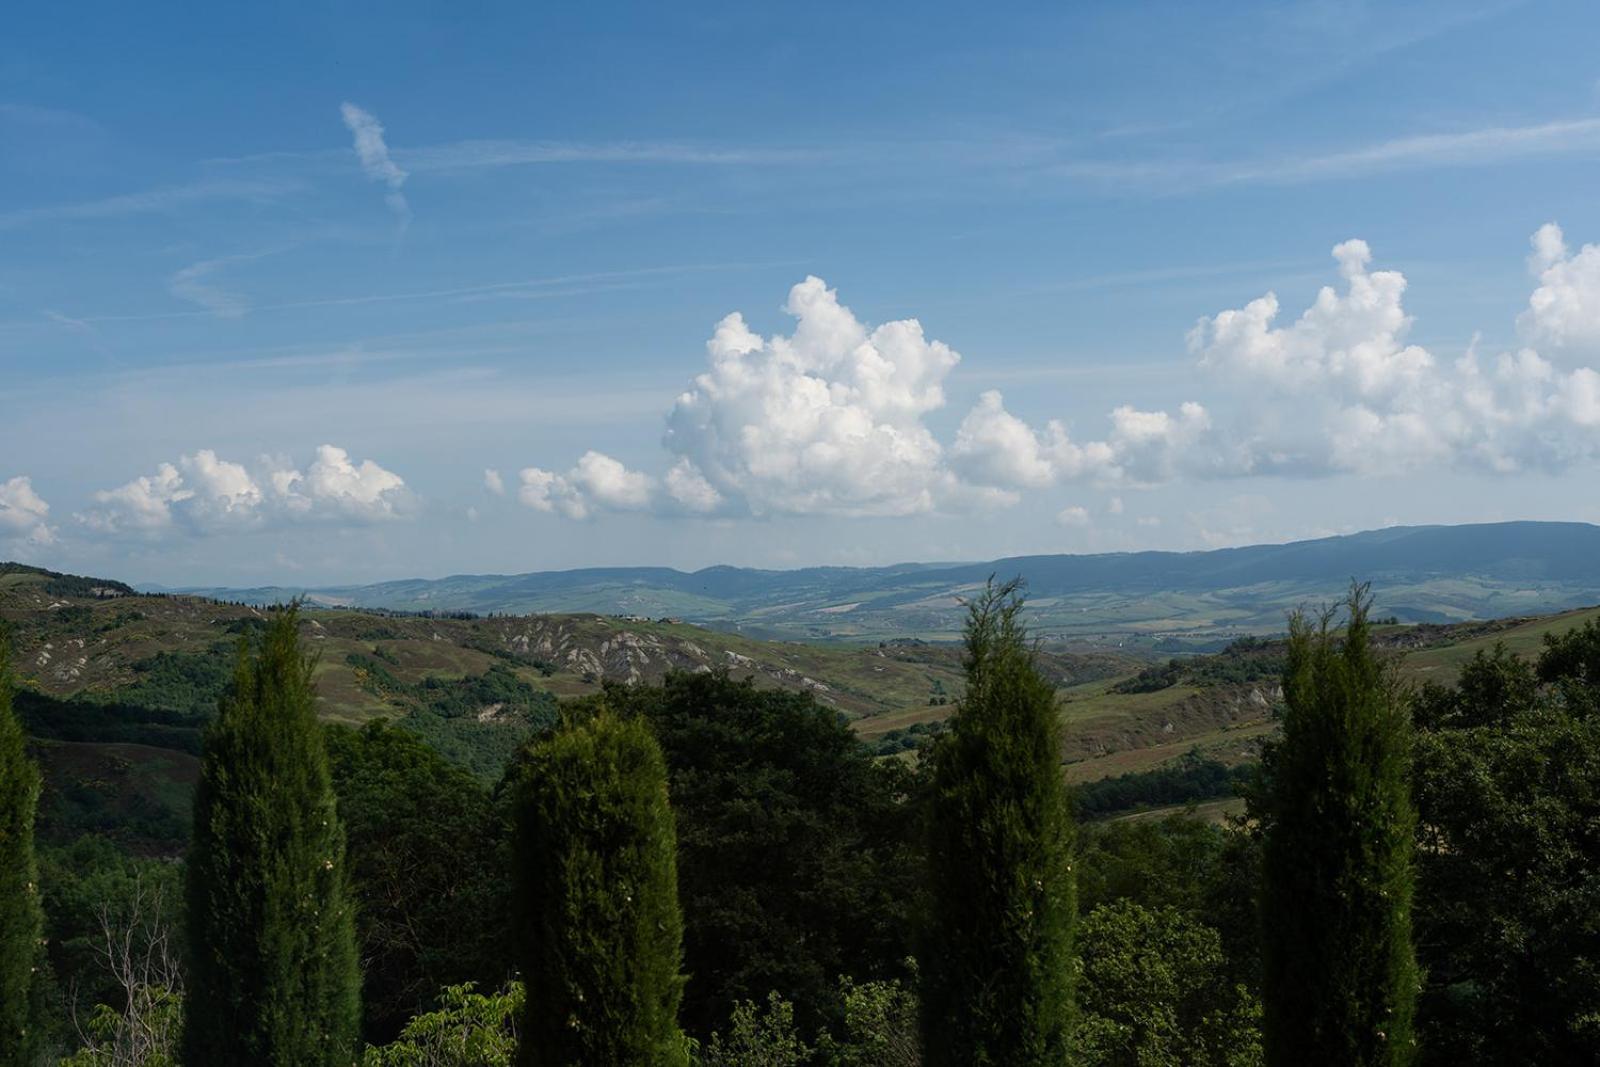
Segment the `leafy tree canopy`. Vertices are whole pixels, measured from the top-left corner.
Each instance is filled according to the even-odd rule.
[[[897,763],[875,761],[840,716],[804,694],[760,688],[722,673],[671,674],[660,687],[612,687],[604,699],[620,713],[641,715],[652,725],[667,757],[679,840],[679,887],[685,915],[685,967],[690,976],[682,1014],[687,1030],[704,1038],[741,1001],[755,1001],[774,989],[784,991],[807,1028],[838,1016],[842,1007],[834,976],[847,973],[864,980],[895,976],[912,949],[912,919],[921,882],[912,774]]]

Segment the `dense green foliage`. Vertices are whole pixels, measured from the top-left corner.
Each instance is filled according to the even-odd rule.
[[[888,756],[903,752],[917,751],[931,744],[946,728],[945,720],[932,720],[915,723],[907,727],[890,730],[871,743],[870,748],[875,756]]]
[[[1182,814],[1161,818],[1089,823],[1081,829],[1078,847],[1078,901],[1085,928],[1080,935],[1082,1025],[1077,1036],[1082,1063],[1146,1063],[1191,1062],[1245,1064],[1260,1062],[1258,924],[1254,903],[1259,871],[1259,840],[1254,834],[1210,824]]]
[[[1430,682],[1414,693],[1412,702],[1414,722],[1418,729],[1429,733],[1486,726],[1503,727],[1518,714],[1531,709],[1539,698],[1539,676],[1533,665],[1509,652],[1501,642],[1490,650],[1478,652],[1463,668],[1454,687],[1444,687]]]
[[[507,662],[533,667],[544,677],[551,677],[557,672],[556,665],[545,659],[526,653],[516,651],[501,644],[494,643],[488,640],[476,640],[468,642],[466,646]]]
[[[1277,682],[1285,666],[1281,644],[1246,635],[1233,641],[1220,652],[1210,655],[1170,659],[1165,663],[1147,668],[1111,687],[1114,692],[1139,693],[1156,691],[1180,684],[1200,686],[1215,685],[1234,685],[1265,681]]]
[[[715,1031],[698,1058],[697,1067],[800,1067],[811,1062],[815,1051],[806,1041],[795,1021],[794,1005],[772,990],[763,1009],[750,1000],[736,1003],[731,1012],[726,1031]]]
[[[96,933],[89,939],[97,967],[88,973],[99,981],[99,997],[90,1001],[76,983],[66,986],[73,1026],[65,1036],[77,1050],[61,1063],[69,1067],[169,1067],[177,1063],[184,1008],[182,965],[174,938],[173,910],[168,892],[175,880],[162,873],[134,867],[128,880],[112,884],[116,899],[100,903]],[[91,850],[71,856],[74,863],[93,862],[97,855]],[[97,872],[91,867],[86,879],[93,880]]]
[[[1593,711],[1600,702],[1600,621],[1591,619],[1582,626],[1562,633],[1546,635],[1545,646],[1536,666],[1536,673],[1542,682],[1559,686],[1568,701],[1580,705],[1585,713]]]
[[[16,693],[16,711],[32,737],[58,740],[146,744],[196,754],[201,751],[203,720],[180,711],[123,703],[116,699],[60,698],[24,688]]]
[[[105,925],[121,930],[136,922],[148,928],[162,928],[174,940],[174,956],[182,956],[181,932],[182,878],[178,864],[130,855],[107,838],[86,834],[66,846],[41,848],[39,859],[41,894],[45,910],[48,959],[58,996],[87,1009],[99,1004],[115,1005],[123,991],[104,963]]]
[[[207,735],[195,807],[195,833],[188,860],[187,920],[190,992],[184,1037],[184,1059],[191,1063],[250,1063],[292,1065],[348,1065],[355,1050],[360,1008],[356,941],[343,834],[331,785],[321,729],[316,722],[312,678],[315,663],[300,649],[297,610],[280,612],[248,653],[241,648],[232,684]]]
[[[1078,898],[1080,917],[1104,906],[1131,902],[1151,911],[1174,910],[1188,922],[1214,928],[1223,947],[1226,986],[1242,985],[1255,992],[1260,986],[1259,931],[1256,897],[1260,873],[1260,835],[1236,827],[1226,828],[1184,815],[1170,815],[1164,818],[1088,823],[1081,829],[1078,847]]]
[[[1262,1062],[1258,1024],[1260,1005],[1244,986],[1230,983],[1221,940],[1215,930],[1170,907],[1152,910],[1126,900],[1098,907],[1085,916],[1078,935],[1083,971],[1079,983],[1081,1013],[1075,1062],[1098,1067],[1248,1067]]]
[[[762,1000],[775,989],[792,1001],[801,1023],[811,1029],[843,1011],[835,978],[842,973],[871,981],[903,974],[902,961],[912,952],[913,920],[922,881],[912,774],[897,762],[875,762],[840,716],[805,694],[763,689],[720,673],[670,675],[660,687],[609,688],[605,699],[618,710],[641,715],[653,725],[667,758],[679,841],[679,883],[685,918],[685,966],[690,976],[683,1011],[686,1030],[703,1039],[726,1020],[736,1002]]]
[[[17,708],[30,734],[39,741],[35,752],[47,781],[39,812],[38,833],[42,841],[64,845],[85,834],[109,837],[134,850],[178,854],[187,843],[192,823],[190,804],[192,763],[187,757],[200,754],[203,725],[213,717],[231,671],[232,647],[221,644],[199,653],[158,653],[133,662],[134,680],[114,691],[63,699],[25,688],[17,692]],[[127,749],[134,744],[170,750],[171,754]]]
[[[858,983],[845,976],[839,982],[843,1013],[841,1034],[824,1033],[819,1038],[818,1051],[834,1067],[920,1067],[922,1060],[919,1002],[913,986],[894,980]],[[914,982],[916,974],[914,966],[907,968]]]
[[[146,744],[197,754],[201,751],[203,726],[211,719],[233,673],[234,649],[225,641],[203,652],[160,652],[132,663],[134,681],[117,689],[114,695],[82,694],[67,700],[25,688],[18,693],[17,709],[32,736],[69,741],[120,742]]]
[[[13,574],[35,575],[46,578],[43,588],[46,594],[55,597],[90,597],[124,595],[131,595],[136,592],[133,588],[119,581],[67,574],[14,562],[0,562],[0,577]]]
[[[73,741],[134,742],[199,754],[203,724],[211,718],[231,676],[232,648],[224,644],[202,653],[161,652],[131,664],[135,681],[118,689],[114,696],[82,695],[67,700],[30,690],[19,692],[18,709],[32,736]]]
[[[517,903],[523,911],[523,974],[528,990],[520,1062],[535,1067],[575,1064],[687,1065],[689,1048],[676,1022],[682,991],[682,924],[677,895],[676,840],[667,794],[667,770],[658,744],[642,719],[618,717],[603,707],[533,743],[523,761],[517,785]]]
[[[358,669],[357,679],[372,692],[401,702],[409,708],[399,724],[423,738],[453,762],[468,769],[486,782],[497,780],[516,751],[530,736],[553,727],[557,716],[557,699],[550,693],[531,686],[502,664],[494,664],[484,674],[459,678],[428,677],[417,683],[407,683],[393,674],[378,655],[349,654],[347,662]]]
[[[140,708],[171,710],[191,718],[208,719],[214,712],[232,677],[234,648],[224,641],[204,652],[196,653],[162,651],[134,663],[135,682],[118,690],[118,702]]]
[[[50,742],[36,744],[34,751],[45,781],[36,822],[37,841],[47,845],[70,844],[87,835],[115,841],[120,847],[139,854],[179,855],[187,845],[192,827],[192,786],[181,776],[186,767],[174,765],[187,756],[103,745],[65,746]]]
[[[1074,808],[1083,818],[1095,818],[1139,808],[1166,806],[1235,795],[1241,787],[1254,779],[1255,767],[1251,764],[1229,766],[1191,750],[1179,759],[1148,771],[1132,772],[1080,785],[1075,791]]]
[[[1018,615],[1022,605],[1015,584],[991,586],[971,603],[967,635],[967,688],[949,733],[936,747],[930,845],[932,919],[923,953],[926,1050],[931,1064],[1008,1067],[1061,1064],[1073,1026],[1073,932],[1075,908],[1072,856],[1073,828],[1060,766],[1060,739],[1054,687],[1037,671]]]
[[[165,987],[148,990],[144,1004],[136,1016],[105,1003],[96,1004],[78,1031],[82,1045],[71,1055],[60,1060],[60,1067],[176,1067],[179,1062],[176,1051],[183,1024],[183,998],[177,993]]]
[[[1353,589],[1347,604],[1348,618],[1342,634],[1335,634],[1328,613],[1317,624],[1298,614],[1291,619],[1282,741],[1268,749],[1259,815],[1265,836],[1262,880],[1264,1037],[1267,1060],[1273,1064],[1351,1066],[1410,1063],[1416,1054],[1413,1019],[1419,976],[1410,937],[1415,817],[1411,792],[1409,711],[1392,678],[1371,648],[1365,589]]]
[[[22,726],[12,710],[12,681],[9,638],[0,630],[0,1067],[24,1067],[31,1062],[36,1043],[35,1012],[37,994],[34,977],[41,953],[42,918],[33,834],[40,776],[25,750]]]
[[[512,1067],[517,1053],[517,1022],[525,1010],[525,990],[521,983],[513,983],[501,993],[489,994],[476,993],[471,982],[442,989],[436,998],[439,1006],[408,1021],[398,1036],[389,1044],[366,1049],[360,1067]]]
[[[1421,818],[1418,946],[1428,976],[1421,1014],[1425,1059],[1434,1063],[1507,1062],[1590,1064],[1600,1060],[1600,882],[1594,865],[1600,853],[1600,676],[1600,630],[1590,626],[1551,639],[1535,667],[1498,648],[1469,662],[1455,688],[1427,687],[1418,697],[1419,721],[1427,726],[1417,745],[1418,804]]]
[[[819,1067],[920,1067],[923,1061],[918,1022],[918,1000],[914,988],[896,980],[858,983],[844,975],[837,984],[842,1013],[833,1028],[820,1030],[809,1042],[796,1020],[795,1006],[773,990],[760,1007],[753,1000],[736,1003],[725,1026],[714,1033],[698,1055],[695,1067],[799,1067],[810,1064]]]
[[[356,918],[363,969],[364,1034],[370,1043],[390,1041],[411,1018],[434,1008],[438,990],[470,983],[493,989],[504,983],[515,964],[504,925],[512,909],[505,823],[487,788],[408,731],[377,721],[357,730],[339,726],[327,727],[326,740],[332,777],[347,838],[347,861],[356,898]]]

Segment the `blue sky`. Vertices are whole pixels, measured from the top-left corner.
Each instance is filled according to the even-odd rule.
[[[1407,523],[1533,518],[1600,520],[1593,474],[1600,451],[1600,102],[1599,9],[1578,3],[854,5],[78,5],[69,19],[40,4],[8,15],[0,66],[0,556],[172,584],[340,581],[610,564],[782,566],[1236,544]]]

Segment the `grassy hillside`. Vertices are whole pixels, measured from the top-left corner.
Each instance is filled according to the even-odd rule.
[[[770,642],[673,621],[591,615],[428,617],[313,607],[304,612],[305,635],[316,654],[319,706],[325,719],[355,724],[383,716],[414,729],[455,761],[492,780],[519,743],[553,715],[560,699],[599,693],[606,683],[658,682],[670,670],[724,669],[762,685],[806,692],[860,724],[928,709],[945,713],[962,688],[959,649],[907,640],[861,645]],[[0,574],[0,620],[12,626],[20,691],[17,703],[48,779],[45,826],[120,826],[150,848],[181,839],[187,825],[187,795],[202,730],[228,680],[237,643],[265,621],[270,609],[180,595],[139,595],[119,584],[14,567]],[[1041,656],[1047,672],[1063,687],[1125,674],[1139,661],[1115,653],[1050,649]]]
[[[1087,783],[1119,775],[1152,771],[1194,754],[1231,766],[1256,759],[1261,741],[1275,733],[1274,710],[1281,697],[1282,642],[1244,639],[1222,652],[1161,661],[1122,675],[1062,687],[1065,772],[1070,782]],[[1547,634],[1560,633],[1600,617],[1600,608],[1587,608],[1553,615],[1447,624],[1392,625],[1378,628],[1377,642],[1397,660],[1402,679],[1415,685],[1427,681],[1450,685],[1470,657],[1502,641],[1517,655],[1536,656]],[[863,721],[857,727],[869,740],[908,732],[917,725],[944,719],[948,708],[915,708]]]
[[[376,691],[352,657],[375,658],[404,683],[475,677],[498,667],[539,690],[561,697],[598,692],[603,682],[657,681],[669,670],[703,670],[724,667],[770,685],[809,692],[852,718],[866,718],[921,705],[959,691],[960,657],[955,647],[906,640],[860,645],[764,641],[680,622],[592,615],[550,615],[467,618],[403,616],[313,607],[304,612],[309,637],[321,658],[318,677],[325,716],[354,722],[395,711],[394,699]],[[159,654],[215,658],[267,614],[265,609],[186,596],[123,596],[111,599],[50,595],[43,576],[14,576],[0,590],[0,617],[15,624],[20,673],[26,685],[55,697],[108,698],[149,680]],[[1045,669],[1064,686],[1126,672],[1137,661],[1113,652],[1045,649]]]
[[[305,611],[306,634],[316,654],[321,713],[330,721],[358,723],[382,716],[404,724],[486,780],[493,779],[517,744],[554,715],[558,700],[600,692],[606,683],[653,683],[672,670],[725,669],[763,685],[807,692],[852,720],[860,736],[882,754],[907,757],[942,728],[961,692],[960,647],[911,639],[866,643],[770,641],[670,620],[585,614],[477,617],[429,617],[325,607]],[[228,679],[235,647],[271,610],[181,595],[139,595],[116,583],[11,567],[0,572],[0,619],[13,626],[22,691],[17,702],[48,778],[43,826],[114,826],[153,849],[182,839],[201,731]],[[1253,760],[1274,726],[1283,648],[1272,639],[1243,638],[1216,653],[1163,658],[1057,643],[1040,646],[1041,664],[1060,688],[1066,776],[1078,784],[1165,767],[1194,755],[1229,766]],[[1409,679],[1448,682],[1474,653],[1502,640],[1517,653],[1535,654],[1545,637],[1600,615],[1590,608],[1548,616],[1380,627],[1379,636]]]

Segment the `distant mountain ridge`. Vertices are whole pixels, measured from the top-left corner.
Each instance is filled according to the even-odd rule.
[[[460,575],[349,586],[182,590],[261,604],[303,595],[317,603],[393,610],[492,613],[590,612],[676,618],[768,636],[825,638],[952,637],[960,630],[962,598],[992,575],[1027,580],[1035,630],[1051,638],[1212,640],[1239,633],[1281,630],[1286,610],[1335,599],[1352,578],[1373,581],[1379,613],[1411,621],[1443,622],[1554,611],[1600,602],[1600,525],[1559,522],[1507,523],[1398,527],[1296,542],[1188,552],[1153,551],[1083,555],[1034,555],[964,563],[907,563],[881,567],[815,567],[780,571],[715,565],[692,573],[664,567],[610,567],[504,575]]]

